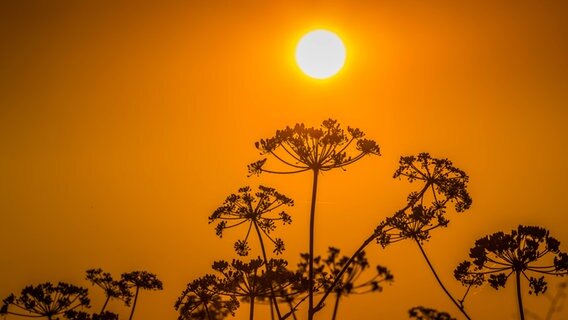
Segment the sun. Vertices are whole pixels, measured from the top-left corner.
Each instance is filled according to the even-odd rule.
[[[325,30],[316,30],[308,33],[301,38],[296,48],[295,56],[298,66],[304,73],[313,78],[320,79],[326,79],[338,73],[344,65],[346,57],[346,49],[341,39],[333,32]]]

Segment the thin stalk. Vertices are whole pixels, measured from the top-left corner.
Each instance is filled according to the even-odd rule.
[[[309,266],[308,273],[309,271],[308,292],[308,320],[313,320],[314,310],[313,306],[314,302],[314,294],[313,290],[314,280],[314,237],[315,217],[316,201],[317,191],[318,177],[319,173],[318,169],[313,169],[313,183],[311,204],[310,215],[310,224],[309,247]]]
[[[516,271],[516,280],[517,296],[520,314],[520,318],[521,320],[525,320],[524,311],[523,307],[521,291],[520,276],[521,272],[520,271]]]
[[[265,269],[268,275],[269,272],[268,263],[268,261],[264,244],[260,230],[256,221],[253,222],[253,223],[258,236],[264,261],[265,263]],[[275,319],[272,310],[272,305],[275,308],[278,319],[282,319],[281,314],[277,303],[275,294],[271,283],[270,287],[271,301],[271,319]]]
[[[467,314],[463,306],[463,304],[460,304],[451,294],[446,288],[442,282],[430,261],[422,246],[418,240],[415,240],[422,254],[438,283],[446,294],[450,299],[456,306],[465,317],[469,320],[471,320],[470,316]]]
[[[337,315],[338,307],[340,299],[341,293],[337,292],[339,293],[336,293],[336,297],[335,302],[334,309],[332,317],[332,320],[335,320]]]
[[[137,299],[139,292],[139,288],[137,285],[134,299],[133,304],[129,318],[129,320],[132,320],[136,305],[137,301]]]
[[[298,320],[297,319],[295,312],[295,309],[291,301],[289,300],[288,299],[288,304],[290,308],[290,311],[294,320]]]
[[[254,303],[255,297],[251,295],[250,298],[251,302],[250,303],[250,315],[249,319],[252,320],[254,320]]]
[[[207,306],[207,303],[205,303],[204,306],[207,317],[208,320],[214,320],[211,317],[211,315]]]
[[[107,296],[105,301],[100,311],[100,313],[103,313],[106,308],[107,305],[110,299],[110,296]]]

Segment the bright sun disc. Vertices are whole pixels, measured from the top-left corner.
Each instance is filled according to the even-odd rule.
[[[344,45],[340,38],[335,34],[326,30],[315,30],[302,37],[296,48],[296,61],[301,70],[309,76],[318,79],[323,79],[328,78],[336,74],[344,66],[346,55],[346,50]]]

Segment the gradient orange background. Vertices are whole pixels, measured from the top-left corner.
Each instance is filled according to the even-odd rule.
[[[164,292],[141,292],[135,319],[175,319],[174,302],[189,281],[206,273],[214,259],[233,259],[232,244],[242,233],[229,231],[223,239],[217,238],[206,217],[230,194],[243,185],[271,185],[297,202],[290,212],[295,222],[276,231],[287,240],[286,256],[294,266],[299,252],[306,252],[311,175],[246,177],[246,165],[259,158],[253,143],[296,121],[318,126],[324,118],[334,117],[343,124],[360,128],[381,145],[383,156],[366,159],[344,171],[331,172],[321,176],[318,200],[316,251],[322,253],[331,244],[350,254],[383,218],[403,205],[410,186],[392,178],[399,156],[427,151],[438,157],[447,157],[470,175],[474,207],[462,215],[451,214],[450,228],[436,232],[426,247],[451,291],[459,296],[463,289],[452,277],[452,272],[478,238],[498,230],[509,231],[519,224],[546,226],[568,251],[567,197],[568,79],[568,6],[565,1],[486,1],[464,3],[447,1],[185,1],[1,1],[0,8],[0,241],[3,251],[0,261],[0,294],[2,298],[28,284],[61,280],[85,286],[92,291],[94,311],[100,307],[102,293],[83,280],[85,269],[100,267],[115,274],[140,269],[156,273],[164,282]],[[390,267],[396,282],[382,293],[347,298],[340,306],[341,319],[406,319],[406,309],[419,304],[459,314],[439,288],[412,243],[402,243],[382,250],[375,244],[367,250],[373,262]],[[347,44],[348,60],[340,75],[325,81],[310,80],[298,70],[293,61],[294,45],[305,32],[322,27],[336,32]],[[512,281],[505,290],[475,289],[466,303],[474,319],[516,319],[517,313]],[[526,308],[543,317],[549,305],[547,298],[525,295]],[[555,293],[559,280],[549,278],[549,293]],[[236,319],[246,319],[248,309],[244,304]],[[110,310],[127,311],[114,301]],[[328,318],[332,308],[328,308],[317,317]],[[568,318],[568,307],[555,318]]]

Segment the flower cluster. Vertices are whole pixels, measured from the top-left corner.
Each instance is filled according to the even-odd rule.
[[[229,314],[234,316],[236,309],[240,306],[236,297],[230,295],[228,299],[224,299],[221,295],[221,283],[220,279],[213,275],[206,275],[189,283],[176,302],[174,306],[179,313],[178,320],[203,319],[209,319],[220,320],[226,318]]]
[[[430,231],[440,227],[446,227],[450,221],[446,218],[447,204],[453,202],[456,212],[462,212],[470,208],[472,200],[467,190],[469,178],[465,172],[453,165],[450,160],[434,158],[427,153],[421,153],[416,156],[402,156],[399,162],[399,167],[394,174],[394,178],[405,178],[411,183],[418,181],[422,183],[420,190],[409,194],[407,205],[392,216],[387,218],[379,224],[375,231],[377,242],[383,246],[406,239],[412,239],[422,243],[430,238]]]
[[[364,138],[364,134],[360,129],[348,127],[345,131],[336,120],[330,119],[323,121],[321,128],[307,127],[303,124],[297,124],[293,127],[287,127],[282,130],[277,130],[274,137],[261,140],[255,143],[256,148],[260,150],[262,155],[270,155],[276,158],[283,164],[292,169],[274,170],[264,168],[266,158],[253,163],[248,166],[249,174],[259,174],[263,172],[274,173],[296,173],[310,170],[325,171],[350,165],[367,155],[380,155],[380,149],[375,141]]]
[[[209,223],[219,221],[216,227],[216,233],[221,238],[224,230],[246,224],[248,228],[245,238],[237,241],[234,246],[237,253],[242,256],[248,255],[250,248],[248,244],[248,238],[252,229],[258,233],[259,239],[262,239],[261,233],[273,243],[275,253],[279,254],[283,252],[285,248],[284,243],[281,238],[275,238],[271,236],[271,232],[275,230],[277,221],[287,225],[292,221],[291,217],[284,211],[278,210],[284,206],[293,206],[293,200],[278,192],[273,188],[263,186],[259,186],[258,191],[253,193],[250,187],[246,187],[240,188],[236,194],[232,194],[226,198],[222,206],[215,210],[213,214],[209,217]]]
[[[409,316],[411,319],[422,320],[457,320],[451,317],[448,313],[438,311],[434,309],[418,306],[413,308],[409,310]]]
[[[537,295],[547,290],[547,283],[544,279],[544,275],[555,275],[562,276],[568,274],[568,254],[559,250],[560,242],[549,235],[549,231],[541,227],[520,225],[516,230],[512,230],[509,234],[498,232],[477,240],[469,255],[471,259],[460,263],[454,272],[456,279],[468,286],[478,286],[486,282],[496,289],[504,286],[512,273],[518,273],[523,275],[525,279],[529,281],[529,293]],[[546,255],[554,257],[547,263],[540,262]],[[538,278],[528,275],[529,272],[539,274]]]

